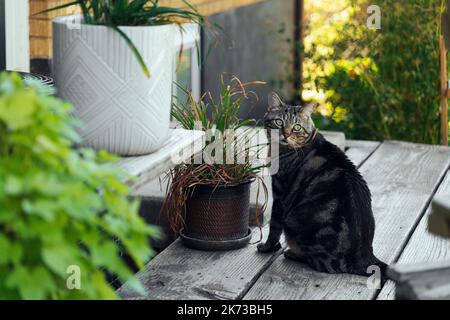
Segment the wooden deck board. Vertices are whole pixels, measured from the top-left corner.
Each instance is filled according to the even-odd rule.
[[[396,263],[403,264],[430,262],[437,262],[450,260],[450,241],[447,239],[441,238],[432,234],[427,231],[427,219],[432,207],[429,206],[426,213],[420,222],[418,226],[412,235],[400,257]],[[377,298],[380,300],[391,300],[395,298],[395,285],[393,281],[388,281],[381,291]],[[446,194],[450,195],[450,172],[447,173],[436,194]]]
[[[349,140],[346,140],[346,153],[349,158],[356,164],[361,164],[379,147],[381,143],[376,141]]]
[[[121,297],[127,299],[240,299],[258,278],[278,256],[280,252],[273,255],[264,255],[256,253],[256,245],[252,245],[240,250],[225,252],[205,252],[193,250],[183,247],[178,239],[147,265],[137,276],[142,282],[148,293],[142,297],[132,291],[125,285],[118,292]],[[363,143],[352,148],[363,148],[356,159],[352,159],[357,165],[372,153],[377,144],[367,145]],[[259,240],[259,230],[255,229],[252,242]],[[267,227],[262,231],[266,237],[268,232]]]
[[[160,300],[173,299],[180,300],[187,299],[191,300],[208,299],[240,299],[254,281],[271,263],[280,253],[272,255],[262,255],[257,253],[256,244],[252,244],[242,249],[224,252],[214,251],[202,251],[194,250],[184,247],[178,239],[148,264],[137,276],[147,290],[146,294],[141,296],[129,289],[126,284],[118,290],[118,294],[124,299],[139,299]],[[251,243],[258,241],[260,236],[259,229],[255,228],[253,232],[253,238]]]
[[[162,173],[174,166],[172,159],[173,156],[177,156],[182,160],[186,160],[194,154],[202,150],[202,141],[204,133],[200,131],[177,129],[171,129],[169,137],[166,142],[158,151],[148,155],[132,157],[127,157],[121,158],[118,162],[118,166],[135,178],[134,180],[130,180],[130,184],[134,191],[156,178]]]
[[[403,249],[406,241],[424,212],[430,199],[450,164],[450,149],[444,147],[420,145],[400,142],[384,142],[375,152],[361,167],[361,172],[368,182],[373,196],[373,206],[377,227],[374,242],[374,248],[377,256],[388,263],[394,262]],[[347,275],[333,275],[315,272],[301,264],[286,260],[280,256],[276,260],[252,287],[244,299],[373,299],[378,291],[368,289],[366,285],[366,277]]]

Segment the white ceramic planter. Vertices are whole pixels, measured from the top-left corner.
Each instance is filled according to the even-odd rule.
[[[75,106],[75,116],[83,121],[83,126],[80,130],[84,145],[98,150],[103,149],[121,155],[136,155],[152,153],[160,147],[168,136],[169,130],[174,64],[174,36],[178,29],[175,25],[168,25],[144,27],[120,27],[134,43],[143,57],[151,73],[151,77],[147,78],[133,53],[119,34],[108,27],[83,24],[73,25],[74,17],[67,16],[56,18],[53,22],[53,71],[58,94],[61,98],[70,102]]]

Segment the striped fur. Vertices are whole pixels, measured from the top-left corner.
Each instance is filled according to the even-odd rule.
[[[386,265],[374,256],[372,245],[375,228],[375,223],[371,206],[371,196],[368,186],[354,165],[338,147],[325,140],[321,134],[314,135],[316,131],[311,116],[314,106],[296,107],[283,104],[277,95],[273,95],[265,119],[266,126],[270,128],[279,127],[280,131],[281,153],[279,159],[279,171],[272,179],[273,196],[274,200],[268,241],[258,246],[259,252],[273,252],[280,248],[279,240],[283,231],[290,249],[285,252],[286,258],[306,263],[315,270],[330,273],[348,273],[365,275],[369,266],[378,265],[384,274]]]

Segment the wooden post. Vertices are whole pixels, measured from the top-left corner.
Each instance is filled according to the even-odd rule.
[[[447,100],[449,97],[449,93],[447,79],[447,70],[446,55],[446,51],[445,42],[443,36],[440,36],[440,54],[441,76],[441,140],[443,145],[448,145],[448,109]]]
[[[300,102],[302,101],[303,81],[303,58],[304,56],[302,47],[304,42],[304,29],[303,25],[304,19],[303,20],[304,12],[304,0],[296,0],[295,3],[294,22],[295,26],[294,37],[294,46],[295,44],[294,53],[294,86],[296,97]]]

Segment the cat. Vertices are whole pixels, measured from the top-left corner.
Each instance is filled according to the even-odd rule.
[[[258,245],[257,250],[263,253],[274,252],[281,249],[280,238],[283,231],[289,248],[284,253],[285,258],[301,262],[320,272],[333,273],[348,273],[368,276],[368,266],[378,266],[383,279],[387,265],[374,256],[372,244],[375,230],[375,222],[371,206],[371,193],[365,181],[354,165],[338,147],[324,139],[315,127],[311,116],[317,104],[312,103],[305,106],[293,106],[285,104],[277,94],[273,93],[269,95],[269,107],[263,121],[267,129],[278,129],[280,146],[279,171],[272,177],[273,203],[268,240]]]

